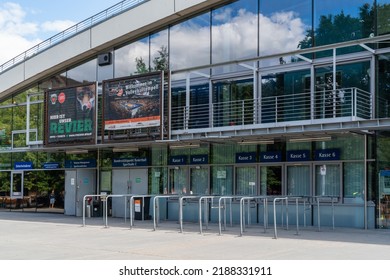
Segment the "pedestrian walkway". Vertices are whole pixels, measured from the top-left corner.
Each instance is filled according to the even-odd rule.
[[[62,214],[0,211],[0,246],[1,250],[0,259],[5,260],[206,260],[349,260],[390,260],[390,231],[382,229],[372,230],[364,230],[337,228],[321,228],[321,232],[314,228],[301,228],[298,235],[293,227],[287,230],[278,227],[278,238],[274,239],[274,233],[272,227],[265,232],[263,226],[250,226],[241,237],[239,224],[228,228],[219,235],[217,225],[209,223],[208,228],[203,228],[203,235],[199,230],[199,224],[193,223],[184,223],[183,232],[180,234],[180,225],[176,222],[161,221],[156,231],[153,230],[153,221],[140,221],[136,220],[134,226],[130,229],[129,221],[117,218],[109,218],[107,228],[102,218],[87,218],[85,227],[81,217],[66,216]]]

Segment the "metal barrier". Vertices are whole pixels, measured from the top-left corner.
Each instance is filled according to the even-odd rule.
[[[181,196],[179,199],[179,217],[180,229],[180,233],[183,233],[183,201],[189,199],[198,199],[201,197],[197,196]]]
[[[267,196],[252,196],[250,197],[242,197],[240,200],[240,236],[242,236],[244,231],[245,226],[245,222],[244,211],[245,201],[248,201],[248,225],[250,225],[250,201],[254,200],[256,204],[258,199],[262,200],[263,204],[263,216],[264,232],[266,232],[267,225],[268,209]]]
[[[159,211],[157,211],[155,210],[159,208],[159,200],[163,198],[167,199],[172,198],[179,198],[179,195],[158,195],[153,197],[153,230],[156,231],[159,219]]]
[[[274,238],[277,239],[277,235],[276,216],[276,202],[279,201],[286,201],[286,228],[288,231],[288,225],[289,224],[288,217],[288,200],[291,199],[295,199],[296,201],[296,233],[298,236],[299,232],[299,199],[302,199],[302,197],[276,197],[273,199],[274,223]],[[283,214],[282,212],[282,216],[283,218]]]
[[[320,231],[320,200],[322,199],[326,199],[331,200],[332,212],[332,228],[334,231],[335,227],[335,218],[334,203],[334,199],[338,199],[340,197],[336,196],[314,196],[315,200],[316,198],[317,206],[317,211],[318,227],[318,231]]]
[[[228,199],[230,203],[230,224],[232,228],[232,200],[236,198],[235,196],[224,196],[219,198],[218,209],[219,209],[218,214],[219,231],[219,235],[221,235],[222,230],[221,221],[221,209],[224,209],[224,230],[226,230],[226,200]],[[224,204],[224,206],[222,206],[222,205],[222,200]]]
[[[134,224],[134,210],[135,206],[134,201],[135,198],[141,198],[142,200],[142,206],[141,211],[142,219],[143,221],[145,217],[144,216],[145,198],[150,197],[151,199],[152,195],[132,195],[130,199],[130,229],[132,229],[132,227]]]
[[[89,197],[93,198],[94,197],[101,197],[106,195],[85,195],[83,198],[83,209],[82,214],[83,212],[82,216],[83,224],[84,227],[86,225],[85,214],[86,206],[85,201],[86,203],[86,198]],[[103,223],[104,221],[104,215],[103,217]]]
[[[212,205],[211,208],[218,208],[221,206],[213,206],[213,201],[216,196],[203,196],[199,198],[199,223],[200,233],[203,234],[202,215],[202,199],[204,202],[204,216],[206,224],[206,228],[208,228],[208,220],[209,222],[208,213],[208,200],[211,200]]]
[[[108,227],[108,200],[109,198],[118,197],[124,197],[125,199],[125,203],[124,210],[125,208],[124,215],[125,213],[124,219],[126,224],[127,216],[126,217],[127,209],[127,198],[133,196],[132,194],[122,194],[114,195],[116,194],[105,195],[105,200],[103,200],[105,211],[105,227]]]

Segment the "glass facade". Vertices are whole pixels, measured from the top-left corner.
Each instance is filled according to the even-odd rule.
[[[0,175],[3,182],[0,192],[1,196],[9,196],[11,188],[8,182],[16,168],[16,163],[31,163],[31,168],[23,170],[25,194],[45,197],[53,186],[57,194],[65,190],[52,180],[57,176],[64,182],[69,163],[85,160],[91,164],[88,168],[101,170],[102,181],[110,183],[108,189],[113,191],[113,169],[147,169],[147,190],[148,194],[187,193],[202,195],[286,195],[307,197],[322,196],[337,197],[338,203],[349,205],[379,204],[390,195],[380,191],[381,171],[390,169],[387,151],[389,135],[384,131],[373,132],[362,129],[344,129],[342,125],[378,118],[389,118],[390,84],[388,72],[390,51],[383,42],[362,44],[353,41],[388,34],[389,1],[337,1],[301,0],[291,1],[241,0],[208,9],[151,31],[139,38],[129,38],[129,43],[111,46],[113,65],[99,66],[96,58],[65,69],[0,102]],[[137,75],[164,70],[164,93],[161,104],[164,127],[162,139],[140,138],[131,141],[132,133],[151,136],[149,129],[132,129],[103,133],[101,112],[98,113],[99,130],[95,133],[100,137],[87,154],[65,154],[69,147],[60,147],[54,152],[43,148],[45,120],[44,92],[49,89],[67,87],[93,82],[101,84],[104,80]],[[121,137],[126,134],[126,141],[113,141],[112,145],[101,145],[109,133]],[[176,142],[199,144],[199,148],[171,149]],[[135,146],[138,151],[112,152],[117,143],[121,146]],[[115,165],[115,160],[132,162],[145,161],[144,165]],[[46,163],[53,163],[56,170],[48,170]],[[241,145],[250,140],[258,140],[253,145]],[[323,141],[315,140],[318,136],[330,138]],[[381,49],[380,55],[376,55],[371,49]],[[263,144],[259,140],[271,140],[272,144]],[[105,185],[100,184],[94,191],[99,192]],[[312,125],[311,131],[298,131]],[[298,136],[307,140],[294,142]],[[283,126],[285,131],[272,132]],[[43,149],[30,151],[31,147]],[[37,187],[39,180],[45,181]],[[174,164],[179,159],[182,164]]]

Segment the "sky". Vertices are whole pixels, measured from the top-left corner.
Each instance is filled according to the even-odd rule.
[[[0,65],[4,63],[43,41],[80,22],[122,1],[120,0],[68,0],[64,1],[42,0],[12,0],[6,1],[0,0]]]

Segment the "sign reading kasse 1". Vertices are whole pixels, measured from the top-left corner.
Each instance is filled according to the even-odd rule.
[[[47,145],[64,144],[74,144],[93,143],[95,138],[95,107],[96,87],[95,83],[88,84],[75,87],[48,90],[45,95],[46,113],[45,144]]]
[[[154,73],[104,81],[103,84],[104,93],[103,110],[104,130],[117,130],[137,128],[148,127],[155,127],[161,125],[161,118],[160,114],[162,86],[162,72]]]

